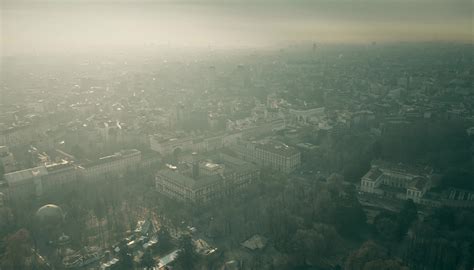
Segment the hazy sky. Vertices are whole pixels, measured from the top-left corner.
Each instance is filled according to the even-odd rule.
[[[473,0],[315,0],[311,1],[295,0],[252,0],[193,0],[183,1],[161,0],[155,1],[129,0],[1,0],[1,38],[2,54],[14,54],[20,52],[65,51],[85,50],[93,48],[140,46],[147,44],[168,44],[172,46],[264,46],[292,42],[306,41],[327,42],[415,41],[434,40],[472,42],[472,24]]]

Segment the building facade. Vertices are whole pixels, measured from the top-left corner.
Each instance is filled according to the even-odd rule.
[[[3,166],[4,172],[5,173],[7,173],[12,172],[16,170],[16,162],[12,153],[10,152],[8,147],[4,146],[0,146],[0,166]]]
[[[84,180],[88,181],[102,179],[106,177],[120,177],[129,170],[134,170],[150,165],[141,163],[141,152],[135,149],[123,150],[113,155],[101,158],[94,162],[88,163],[82,166],[78,166],[73,163],[66,160],[62,160],[54,163],[48,162],[35,167],[23,170],[6,173],[4,177],[5,180],[0,183],[3,191],[13,200],[26,198],[39,197],[48,194],[62,191],[73,188],[78,181]],[[157,163],[157,158],[150,160],[151,164]]]
[[[87,181],[94,180],[99,180],[108,177],[119,177],[125,174],[129,170],[135,170],[139,168],[141,160],[141,151],[134,149],[130,149],[126,150],[123,150],[114,154],[109,156],[103,157],[93,162],[88,163],[81,166],[81,175],[83,179]]]
[[[63,161],[55,163],[51,163],[45,164],[45,167],[48,173],[48,174],[43,177],[43,189],[47,192],[55,192],[64,190],[72,188],[78,179],[78,176],[80,171],[79,167],[67,161],[63,160]]]
[[[263,167],[268,167],[274,170],[286,173],[291,173],[301,165],[301,153],[295,148],[286,145],[282,143],[273,141],[271,142],[255,142],[241,141],[240,143],[230,148],[236,152],[239,157],[244,160],[253,162]]]
[[[174,153],[183,151],[190,151],[205,152],[217,150],[227,146],[235,144],[238,140],[242,138],[242,132],[228,132],[206,137],[202,136],[197,138],[193,138],[190,136],[180,137],[157,135],[150,136],[150,148],[155,151],[160,153],[162,155],[170,155]]]
[[[373,164],[371,168],[361,179],[360,190],[363,192],[377,194],[379,195],[401,199],[411,199],[416,203],[420,203],[422,198],[425,194],[432,186],[431,172],[416,171],[397,165],[375,165]]]
[[[231,195],[243,189],[259,178],[260,171],[256,166],[236,158],[222,154],[213,161],[208,160],[204,161],[195,162],[190,166],[182,166],[179,168],[171,166],[165,169],[158,171],[155,176],[155,184],[158,192],[176,200],[203,203],[210,201],[216,198],[220,198]]]
[[[5,174],[5,186],[10,198],[17,199],[39,197],[49,193],[60,192],[72,188],[78,179],[79,173],[80,172],[79,167],[64,160],[57,163],[49,163],[39,166],[23,170],[13,172]]]
[[[43,186],[43,179],[47,176],[48,172],[44,166],[39,166],[33,168],[17,171],[5,174],[4,176],[6,184],[6,189],[8,193],[8,197],[13,200],[21,200],[21,199],[38,197],[42,196],[44,191]]]

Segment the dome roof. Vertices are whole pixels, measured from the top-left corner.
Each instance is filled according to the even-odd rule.
[[[53,204],[47,204],[38,209],[36,213],[36,217],[40,222],[44,222],[50,224],[50,225],[54,225],[62,222],[63,218],[63,213],[62,209],[58,206]]]

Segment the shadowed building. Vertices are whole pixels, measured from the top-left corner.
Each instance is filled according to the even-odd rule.
[[[131,170],[138,169],[141,161],[141,151],[134,149],[126,149],[128,150],[123,150],[112,155],[103,157],[95,161],[88,163],[82,165],[81,169],[82,176],[84,180],[97,180],[102,179],[108,177],[117,177],[125,174],[127,170]]]
[[[290,173],[299,167],[301,163],[301,154],[297,149],[282,143],[273,141],[271,142],[250,142],[242,141],[242,142],[230,148],[237,153],[238,156],[244,160],[253,162],[263,167],[268,167],[275,170],[286,173]]]
[[[155,176],[155,183],[157,191],[167,196],[181,201],[206,202],[216,198],[230,195],[244,188],[259,178],[259,169],[255,166],[249,163],[221,153],[214,161],[206,160],[205,162],[194,157],[191,167],[185,164],[178,166],[170,166],[166,169],[158,171]]]
[[[373,162],[371,169],[362,177],[361,181],[360,190],[364,192],[371,193],[393,198],[404,199],[411,199],[416,203],[420,203],[422,198],[425,194],[432,186],[433,184],[431,171],[427,170],[411,168],[406,166],[399,165],[380,162]]]

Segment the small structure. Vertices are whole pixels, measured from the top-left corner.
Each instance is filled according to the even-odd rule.
[[[242,243],[240,244],[244,247],[249,249],[253,251],[262,249],[266,246],[267,242],[267,239],[264,237],[257,234],[256,234]]]
[[[96,247],[85,247],[82,252],[78,252],[71,254],[63,259],[63,264],[66,269],[70,269],[81,268],[90,264],[100,261],[104,256],[104,254],[100,248]]]
[[[59,246],[63,246],[69,244],[70,240],[70,237],[67,235],[63,233],[58,239],[58,242],[57,242]]]
[[[161,258],[159,262],[158,266],[160,270],[163,269],[167,269],[167,266],[173,262],[175,261],[179,254],[180,250],[178,249],[177,249]]]
[[[214,254],[218,249],[214,247],[213,247],[204,240],[202,239],[198,239],[194,241],[195,250],[198,254],[206,256]]]
[[[115,258],[111,259],[111,260],[101,264],[101,265],[100,269],[103,270],[107,270],[112,269],[118,265],[119,261],[119,259]]]
[[[148,236],[153,234],[157,232],[156,228],[150,219],[145,219],[147,220],[142,220],[137,222],[136,228],[134,231],[137,235],[142,236]]]
[[[62,223],[64,215],[62,210],[59,206],[52,204],[48,204],[39,208],[36,213],[36,217],[40,223],[44,223],[48,225],[56,225]]]
[[[240,265],[241,265],[238,261],[234,260],[230,260],[232,261],[228,261],[222,266],[223,267],[219,269],[223,270],[237,270],[241,269]]]
[[[52,204],[48,204],[39,208],[36,212],[35,217],[35,221],[34,225],[35,233],[38,237],[38,240],[46,242],[50,244],[58,244],[59,237],[61,236],[64,231],[63,228],[64,222],[64,215],[62,210],[59,206]]]

